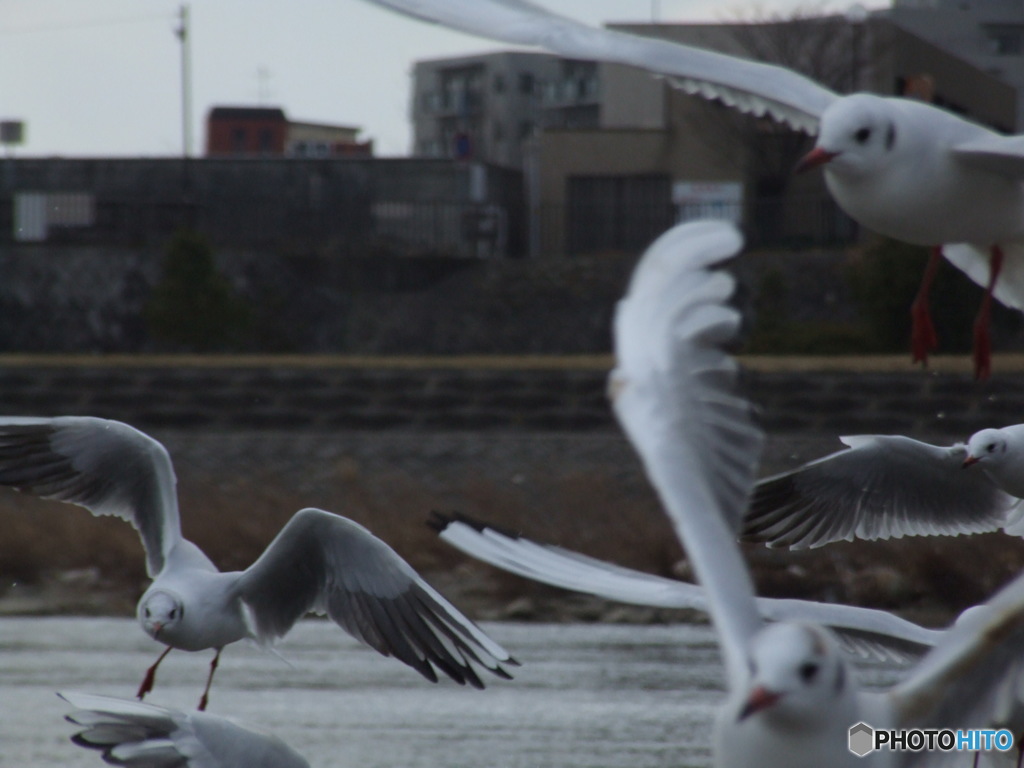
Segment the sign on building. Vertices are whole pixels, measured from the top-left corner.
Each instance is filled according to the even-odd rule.
[[[737,224],[741,223],[742,209],[743,185],[739,182],[674,181],[672,187],[672,199],[677,208],[679,223],[699,219],[713,219],[726,220]]]

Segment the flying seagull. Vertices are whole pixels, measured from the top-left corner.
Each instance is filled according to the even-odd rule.
[[[633,444],[704,589],[725,666],[727,698],[718,711],[712,735],[714,765],[723,768],[757,765],[766,768],[819,768],[823,766],[913,766],[932,759],[932,753],[880,749],[861,759],[848,750],[849,729],[859,723],[883,729],[980,729],[1009,715],[1021,682],[1020,648],[1024,645],[1024,575],[960,619],[898,684],[882,692],[861,689],[830,630],[811,621],[784,621],[766,625],[758,610],[752,581],[736,540],[760,460],[764,436],[754,424],[751,404],[737,393],[737,362],[722,350],[736,338],[741,317],[728,303],[735,281],[714,267],[737,252],[742,244],[738,231],[726,222],[703,222],[675,227],[656,241],[643,256],[616,311],[614,326],[616,365],[609,378],[609,394],[616,417]]]
[[[148,703],[86,693],[66,692],[57,694],[75,709],[64,718],[81,729],[71,738],[76,745],[100,751],[106,764],[136,768],[162,767],[193,768],[309,768],[309,763],[279,738],[243,726],[223,717],[203,712],[186,713]]]
[[[980,379],[989,375],[991,295],[1017,310],[1024,308],[1024,136],[1005,136],[921,101],[862,93],[841,95],[792,70],[680,44],[586,25],[524,0],[369,0],[397,12],[503,42],[539,47],[565,57],[627,64],[651,71],[689,94],[718,101],[747,114],[765,116],[817,137],[816,147],[801,161],[800,168],[823,167],[827,186],[842,210],[867,228],[905,242],[932,247],[932,261],[913,309],[912,349],[915,360],[925,360],[935,341],[927,304],[927,291],[940,253],[986,290],[975,324],[974,370]]]
[[[459,513],[449,514],[434,512],[429,523],[442,540],[470,556],[513,574],[559,588],[593,595],[607,600],[643,606],[708,612],[708,598],[704,589],[699,585],[627,568],[554,545],[535,541],[523,535]],[[918,658],[935,645],[942,636],[943,630],[925,628],[882,610],[797,599],[756,597],[756,608],[765,621],[806,621],[825,625],[834,631],[844,650],[859,657],[904,662]]]
[[[141,699],[152,689],[158,665],[174,647],[187,651],[216,650],[198,709],[206,708],[210,686],[223,646],[247,638],[267,646],[286,634],[307,611],[323,612],[354,637],[384,655],[395,657],[436,683],[439,670],[457,682],[483,688],[477,665],[504,679],[511,677],[504,667],[518,665],[513,658],[420,577],[393,549],[354,521],[313,507],[297,511],[253,565],[240,572],[220,572],[204,553],[181,534],[174,473],[170,457],[162,443],[124,423],[91,417],[0,417],[0,484],[42,497],[83,506],[96,515],[112,515],[128,521],[138,530],[146,555],[147,570],[153,581],[137,603],[137,618],[147,634],[168,647],[148,670],[136,695]]]
[[[1024,424],[995,429],[984,429],[971,436],[966,445],[938,446],[898,435],[865,435],[839,438],[848,448],[758,482],[743,523],[742,538],[775,547],[806,548],[841,540],[897,538],[912,535],[954,535],[1001,530],[1014,535],[1024,534]]]

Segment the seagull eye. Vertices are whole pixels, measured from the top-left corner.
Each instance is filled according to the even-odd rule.
[[[986,446],[986,451],[989,453],[994,453],[996,449],[997,445],[993,443]]]
[[[798,672],[802,680],[807,683],[812,682],[817,675],[819,668],[819,664],[812,662],[806,662],[799,667]]]
[[[871,128],[864,127],[856,131],[854,135],[855,140],[860,144],[863,144],[867,142],[871,135]]]

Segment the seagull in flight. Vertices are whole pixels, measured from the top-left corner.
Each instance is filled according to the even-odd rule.
[[[932,258],[912,309],[913,328],[911,343],[914,360],[924,362],[937,342],[928,307],[928,289],[942,255],[986,290],[974,325],[974,365],[977,378],[989,376],[991,296],[1011,307],[1024,311],[1024,135],[1006,136],[931,105],[915,100],[862,93],[841,95],[796,72],[780,67],[672,42],[586,25],[525,0],[368,0],[405,15],[507,43],[539,47],[564,57],[628,64],[656,73],[687,93],[720,102],[744,113],[767,117],[818,138],[815,146],[797,168],[823,167],[827,187],[843,210],[865,227],[891,238],[932,248]]]
[[[708,611],[707,592],[699,585],[628,568],[550,544],[534,541],[519,533],[458,513],[449,514],[434,512],[428,523],[443,541],[476,559],[516,575],[563,589],[594,595],[606,600],[649,607]],[[806,621],[828,626],[835,634],[844,650],[853,656],[902,663],[918,658],[933,647],[943,635],[943,630],[925,628],[883,610],[798,599],[756,597],[757,612],[766,621]]]
[[[296,512],[252,566],[239,572],[220,572],[199,547],[182,536],[176,492],[176,480],[169,454],[160,442],[124,423],[93,417],[1,417],[0,422],[0,483],[37,496],[80,505],[97,516],[110,515],[124,519],[138,530],[145,551],[147,571],[153,581],[137,603],[137,619],[147,634],[168,647],[147,671],[136,695],[141,700],[153,687],[157,667],[173,648],[189,651],[216,650],[198,708],[204,711],[222,648],[245,638],[269,647],[309,611],[324,613],[351,635],[386,656],[393,656],[436,683],[439,670],[460,684],[483,688],[476,666],[509,680],[508,667],[519,663],[428,584],[389,545],[352,520],[312,507]]]
[[[764,437],[753,421],[751,404],[737,392],[737,362],[722,349],[736,339],[741,315],[728,304],[736,281],[716,267],[742,248],[740,232],[725,222],[708,221],[679,225],[663,235],[644,253],[616,310],[614,328],[616,365],[609,378],[609,394],[616,417],[633,445],[706,594],[708,609],[718,636],[726,674],[727,698],[718,711],[712,734],[715,767],[816,768],[823,766],[916,766],[934,759],[933,753],[879,749],[861,759],[848,750],[848,729],[861,722],[881,729],[980,729],[1014,714],[1012,705],[1021,683],[1020,649],[1024,646],[1024,574],[960,619],[898,684],[883,691],[861,689],[832,632],[816,622],[786,620],[768,625],[760,615],[751,577],[736,541],[755,479]]]
[[[1001,530],[1013,535],[1024,535],[1024,424],[995,429],[984,429],[971,436],[966,445],[938,446],[898,435],[864,435],[839,438],[848,448],[758,482],[743,522],[742,539],[774,547],[811,548],[840,540],[897,538],[914,535],[957,535]]]
[[[57,693],[75,709],[64,718],[81,729],[70,739],[79,746],[100,751],[105,763],[136,768],[151,766],[173,766],[182,768],[309,768],[309,763],[279,738],[246,727],[226,718],[204,712],[187,713],[149,703],[78,692]]]

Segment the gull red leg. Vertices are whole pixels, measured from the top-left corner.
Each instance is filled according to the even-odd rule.
[[[149,667],[141,684],[136,694],[137,698],[141,701],[147,693],[152,691],[155,681],[155,674],[158,666],[171,651],[172,647],[168,646],[153,664]]]
[[[209,693],[213,677],[219,663],[219,658],[222,648],[218,648],[211,662],[205,687],[198,706],[198,711],[205,711],[208,703]]]
[[[929,353],[938,347],[938,341],[929,309],[929,293],[941,260],[941,246],[936,246],[931,249],[930,257],[919,289],[911,308],[912,327],[911,336],[912,363],[921,362],[926,366]]]
[[[987,379],[991,372],[991,311],[993,290],[1001,270],[1004,255],[1002,249],[998,245],[994,245],[991,250],[990,263],[990,274],[989,281],[975,320],[973,330],[973,339],[974,343],[973,356],[975,378],[979,380]]]

